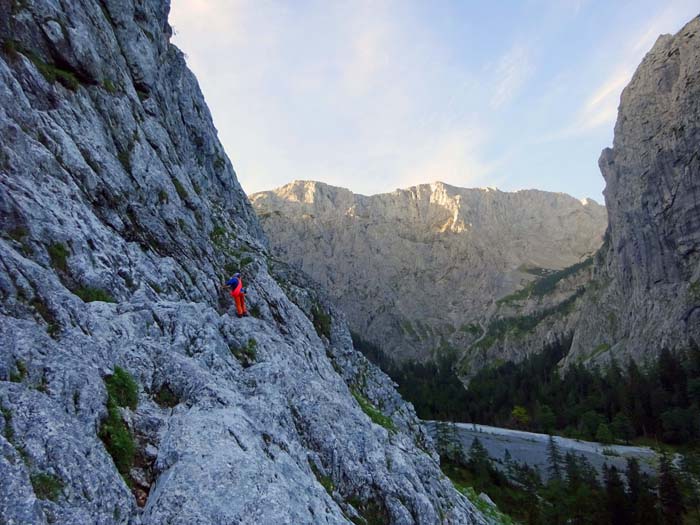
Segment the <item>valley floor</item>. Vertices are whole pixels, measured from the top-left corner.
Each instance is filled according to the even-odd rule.
[[[525,464],[537,470],[543,478],[547,478],[549,435],[468,423],[454,423],[458,438],[466,455],[475,438],[479,439],[492,459],[503,465],[507,451],[515,462]],[[657,453],[649,447],[612,445],[555,436],[554,440],[563,454],[570,452],[584,456],[601,474],[604,463],[616,467],[621,471],[625,470],[627,458],[637,458],[642,470],[651,474],[655,473],[658,457]],[[436,426],[434,421],[427,421],[426,425],[431,435],[435,436]]]

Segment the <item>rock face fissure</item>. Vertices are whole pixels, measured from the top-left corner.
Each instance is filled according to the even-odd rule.
[[[5,523],[128,524],[313,523],[485,523],[484,519],[441,473],[434,447],[409,406],[396,394],[391,381],[354,350],[344,319],[321,293],[308,287],[306,277],[270,257],[258,221],[217,138],[207,106],[181,52],[169,43],[168,1],[0,1],[0,343],[0,521]],[[236,319],[220,283],[237,269],[242,269],[251,317]]]
[[[582,202],[567,195],[531,190],[508,193],[490,189],[462,189],[439,183],[427,184],[391,193],[366,197],[320,183],[297,181],[276,190],[252,195],[251,200],[262,221],[273,250],[285,259],[297,264],[329,290],[348,316],[351,328],[379,345],[395,359],[427,358],[438,349],[450,346],[462,350],[476,341],[483,330],[480,326],[490,318],[495,308],[495,300],[517,290],[540,274],[562,269],[579,262],[599,250],[606,225],[605,208],[591,201]]]

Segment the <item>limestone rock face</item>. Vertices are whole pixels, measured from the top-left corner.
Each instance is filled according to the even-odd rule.
[[[609,216],[609,227],[603,259],[596,269],[597,290],[585,300],[568,360],[585,360],[596,347],[610,349],[601,358],[611,355],[640,357],[660,350],[685,345],[692,338],[700,342],[700,155],[700,17],[696,17],[674,36],[661,36],[644,59],[622,94],[612,149],[603,150],[599,164],[606,183],[605,198]]]
[[[0,522],[15,524],[219,524],[223,523],[318,524],[381,519],[391,524],[484,523],[484,519],[441,473],[432,443],[418,422],[412,407],[401,400],[389,379],[354,350],[344,318],[301,274],[271,259],[257,219],[218,140],[207,106],[181,52],[169,43],[168,3],[160,0],[0,1],[0,459]],[[120,366],[134,377],[138,390],[137,408],[111,408],[108,418],[117,419],[135,444],[134,464],[120,475],[100,436],[109,441],[106,380]],[[236,269],[242,269],[252,317],[236,319],[220,283]]]
[[[297,265],[328,289],[347,315],[352,329],[379,345],[395,359],[426,358],[445,344],[462,350],[474,341],[478,324],[490,316],[497,298],[507,295],[534,279],[539,272],[567,267],[594,253],[600,246],[606,225],[605,208],[592,201],[581,202],[567,195],[531,190],[507,193],[492,189],[466,189],[453,187],[439,182],[369,197],[316,182],[297,181],[276,190],[252,195],[251,200],[262,221],[273,250],[283,258]]]

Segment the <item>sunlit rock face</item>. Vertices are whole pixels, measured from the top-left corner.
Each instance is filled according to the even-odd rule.
[[[429,358],[439,349],[448,346],[464,350],[475,338],[475,331],[469,329],[488,319],[498,298],[514,292],[544,270],[557,270],[574,264],[593,254],[600,247],[606,224],[605,208],[590,200],[580,201],[564,194],[530,190],[509,193],[491,189],[466,189],[435,183],[368,197],[316,182],[297,181],[276,190],[254,194],[251,199],[275,252],[285,259],[299,266],[328,289],[347,315],[352,329],[380,346],[396,360]]]
[[[271,259],[259,223],[221,146],[203,97],[179,50],[169,43],[168,1],[57,1],[0,1],[0,440],[0,522],[22,524],[98,524],[346,523],[377,519],[396,524],[483,523],[483,519],[441,473],[432,443],[416,419],[413,408],[401,400],[388,379],[354,350],[344,318],[299,272]],[[109,405],[106,385],[119,366],[133,376],[137,398],[133,407]],[[221,282],[237,269],[243,273],[251,316],[237,320]],[[121,428],[123,440],[116,442],[114,428]]]

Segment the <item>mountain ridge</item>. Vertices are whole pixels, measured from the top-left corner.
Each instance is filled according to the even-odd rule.
[[[346,189],[312,181],[296,181],[272,191],[252,194],[250,198],[263,223],[272,247],[283,258],[299,266],[333,294],[349,317],[352,329],[400,359],[413,358],[425,359],[445,342],[458,348],[467,344],[472,336],[459,328],[482,319],[496,298],[512,293],[524,282],[530,282],[534,277],[530,272],[537,268],[561,269],[593,254],[602,242],[604,208],[591,200],[584,202],[564,194],[533,190],[508,192],[492,189],[468,189],[437,182],[370,196],[357,195]],[[444,297],[457,303],[441,310],[437,308]],[[367,291],[357,290],[352,279],[357,279]],[[455,298],[454,288],[464,293],[462,298]]]

